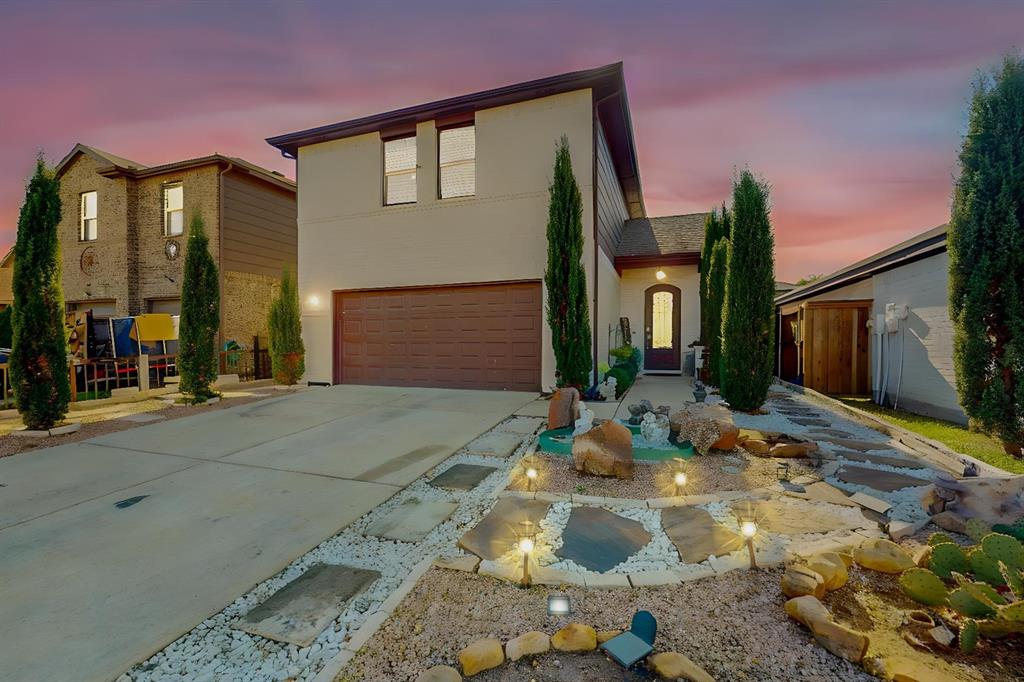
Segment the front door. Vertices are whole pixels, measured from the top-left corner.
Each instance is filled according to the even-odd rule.
[[[681,292],[677,287],[666,284],[658,284],[647,289],[645,293],[645,327],[644,370],[677,371],[681,370],[680,317]]]

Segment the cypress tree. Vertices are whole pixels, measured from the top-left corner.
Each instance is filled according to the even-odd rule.
[[[210,386],[217,379],[218,367],[216,336],[219,325],[219,280],[217,266],[209,250],[209,243],[202,217],[197,212],[191,220],[185,255],[179,336],[178,368],[180,373],[180,389],[199,403],[215,395]]]
[[[704,239],[700,260],[699,297],[701,308],[701,330],[700,337],[703,344],[708,347],[711,330],[709,316],[710,309],[709,280],[712,251],[719,238],[719,222],[717,208],[706,214],[704,230],[705,228]]]
[[[954,363],[959,401],[972,422],[1001,439],[1008,454],[1021,458],[1024,445],[1024,60],[1018,55],[1006,57],[1000,70],[975,82],[968,127],[959,156],[960,171],[955,188],[948,234],[949,270],[949,309],[954,328]]]
[[[709,383],[714,386],[719,386],[721,381],[721,332],[722,315],[725,293],[725,284],[730,247],[730,240],[721,237],[714,245],[710,262],[708,276],[708,334],[706,338],[706,347],[707,359],[705,364],[708,368]]]
[[[51,429],[65,417],[71,397],[67,339],[65,329],[58,230],[61,214],[61,200],[59,194],[59,181],[40,155],[27,189],[26,197],[19,216],[13,273],[12,352],[10,358],[11,385],[15,393],[17,407],[27,428],[34,430]]]
[[[294,277],[286,267],[282,274],[280,289],[270,308],[268,317],[269,339],[269,352],[275,381],[280,384],[294,385],[304,373],[304,345],[302,337],[300,304],[297,284]]]
[[[582,262],[584,239],[582,220],[582,197],[572,170],[568,138],[563,135],[557,148],[552,181],[549,186],[549,213],[547,227],[547,266],[545,276],[547,292],[547,318],[551,331],[559,385],[583,389],[588,385],[592,366],[591,347],[591,335],[585,271]]]
[[[720,367],[720,393],[732,408],[750,412],[763,404],[772,381],[774,344],[774,242],[769,213],[769,186],[756,178],[749,170],[744,170],[734,184],[731,229],[731,243],[728,259],[722,325],[722,345]]]

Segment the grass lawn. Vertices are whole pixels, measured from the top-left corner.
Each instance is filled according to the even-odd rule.
[[[969,431],[966,427],[950,422],[877,405],[868,398],[860,397],[839,397],[840,402],[880,417],[896,425],[942,443],[954,451],[968,455],[1012,473],[1024,473],[1024,461],[1011,457],[1004,452],[1001,442],[984,434]]]

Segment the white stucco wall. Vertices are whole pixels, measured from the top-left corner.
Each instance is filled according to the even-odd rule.
[[[621,285],[620,278],[611,260],[605,255],[604,251],[599,249],[598,264],[598,318],[596,331],[598,346],[597,362],[607,362],[612,365],[608,358],[609,344],[609,329],[618,327],[621,305]]]
[[[569,138],[574,171],[582,194],[588,295],[593,301],[592,103],[589,89],[476,112],[476,196],[443,200],[437,199],[437,136],[433,121],[417,126],[417,204],[382,206],[382,145],[377,132],[300,148],[298,163],[299,286],[302,299],[307,375],[310,380],[332,380],[332,292],[337,290],[516,280],[541,280],[545,266],[548,190],[557,142],[564,133]],[[554,363],[548,327],[544,324],[542,387],[554,385]],[[308,303],[314,294],[320,301],[316,307]]]
[[[966,417],[958,402],[953,365],[953,331],[948,312],[948,255],[944,252],[877,275],[873,279],[874,316],[884,314],[887,303],[909,306],[909,317],[900,323],[900,332],[889,335],[890,352],[887,360],[889,379],[886,391],[890,401],[895,400],[899,383],[899,407],[930,416],[966,423]],[[902,381],[900,381],[900,355],[902,343]]]
[[[629,317],[633,340],[633,345],[644,351],[644,311],[645,293],[648,288],[660,283],[674,285],[681,290],[682,308],[680,312],[680,343],[682,363],[685,367],[685,356],[690,350],[687,346],[699,338],[700,328],[699,275],[697,265],[685,265],[648,268],[627,269],[623,271],[620,286],[620,315]],[[663,281],[656,278],[656,272],[660,269],[666,273],[666,277]]]

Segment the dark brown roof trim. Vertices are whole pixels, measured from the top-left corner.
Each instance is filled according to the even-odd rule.
[[[241,171],[291,192],[296,192],[296,183],[278,174],[241,159],[217,154],[157,166],[135,169],[114,165],[104,167],[97,169],[97,174],[107,177],[129,176],[136,179],[151,177],[214,164],[225,166],[232,166],[236,170]]]
[[[699,264],[700,252],[687,252],[661,255],[635,256],[620,256],[615,258],[614,265],[617,271],[621,275],[622,271],[626,269]]]

